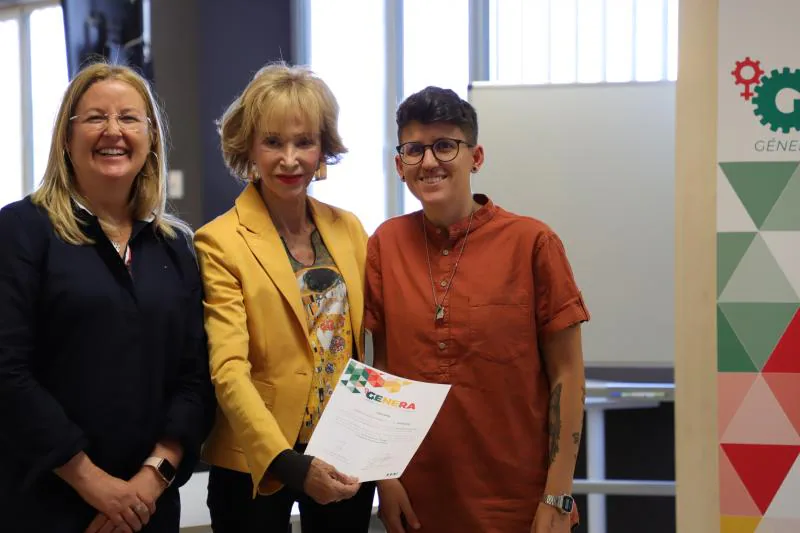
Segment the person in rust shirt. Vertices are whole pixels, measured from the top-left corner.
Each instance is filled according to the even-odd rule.
[[[568,533],[579,518],[570,494],[581,432],[585,390],[580,324],[590,319],[559,237],[543,222],[506,211],[485,196],[471,192],[470,174],[478,172],[484,160],[484,149],[477,143],[478,125],[474,108],[452,91],[431,86],[407,98],[397,110],[398,142],[396,164],[399,175],[423,207],[421,211],[387,220],[368,241],[365,322],[373,337],[375,366],[393,374],[421,381],[450,384],[451,389],[430,431],[401,478],[379,481],[380,516],[389,533],[408,531],[441,532]]]

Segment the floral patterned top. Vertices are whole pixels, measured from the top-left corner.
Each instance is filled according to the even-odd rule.
[[[298,439],[299,443],[308,443],[315,427],[335,387],[336,380],[350,359],[353,349],[353,339],[346,285],[342,276],[316,228],[310,237],[315,256],[314,264],[307,266],[297,261],[287,249],[287,254],[297,278],[304,308],[308,318],[309,341],[315,357],[313,377],[304,419]]]

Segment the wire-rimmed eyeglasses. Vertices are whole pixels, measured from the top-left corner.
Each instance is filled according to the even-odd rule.
[[[395,147],[403,163],[410,165],[415,165],[420,163],[424,158],[425,151],[430,148],[435,158],[440,162],[449,162],[456,158],[459,152],[460,144],[464,144],[471,149],[474,145],[463,140],[450,138],[439,138],[431,144],[425,144],[418,142],[407,142]]]
[[[75,121],[83,127],[96,131],[103,131],[107,129],[112,118],[115,119],[120,130],[133,133],[137,133],[145,131],[151,124],[150,118],[131,113],[113,114],[104,114],[93,112],[70,117],[69,121]]]

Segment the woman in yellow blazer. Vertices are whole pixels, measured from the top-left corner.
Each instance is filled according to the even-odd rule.
[[[224,160],[234,174],[248,182],[232,209],[201,228],[194,237],[205,290],[205,325],[209,343],[211,375],[221,410],[204,450],[204,460],[210,464],[208,501],[214,533],[237,533],[287,530],[293,502],[299,502],[303,532],[368,531],[375,485],[355,480],[318,459],[302,454],[333,390],[336,379],[351,357],[363,360],[363,279],[367,236],[359,220],[350,213],[307,197],[309,182],[324,177],[325,165],[335,163],[346,150],[337,131],[338,104],[326,84],[306,69],[278,63],[263,67],[225,112],[219,124]]]

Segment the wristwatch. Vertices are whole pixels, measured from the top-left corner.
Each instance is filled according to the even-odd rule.
[[[172,483],[176,475],[176,469],[166,458],[151,456],[145,460],[144,465],[153,468],[166,485],[168,488]]]
[[[559,496],[549,495],[545,495],[542,501],[546,504],[556,507],[562,514],[569,514],[572,510],[574,506],[574,499],[569,495],[564,494]]]

